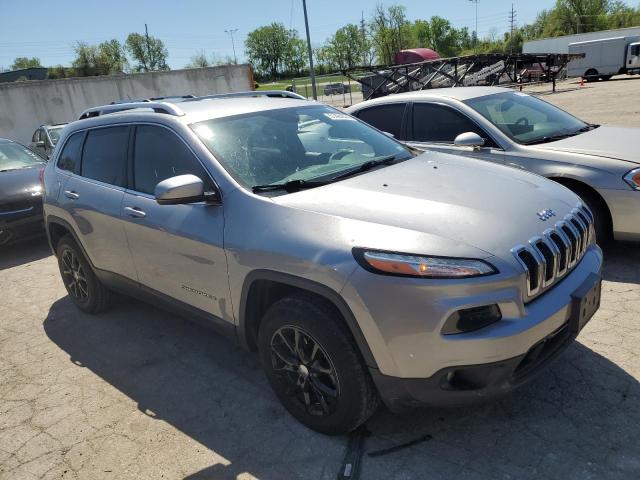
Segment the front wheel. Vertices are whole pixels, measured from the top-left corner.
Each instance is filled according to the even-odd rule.
[[[329,304],[310,295],[299,294],[283,298],[272,305],[263,318],[259,329],[258,344],[260,359],[272,389],[289,413],[306,426],[321,433],[332,435],[348,433],[366,421],[378,406],[378,400],[374,385],[360,357],[351,335],[336,310]]]

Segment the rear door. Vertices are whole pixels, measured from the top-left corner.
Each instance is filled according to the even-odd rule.
[[[92,263],[97,269],[115,273],[132,280],[138,280],[128,246],[120,213],[127,179],[127,161],[130,127],[121,125],[96,128],[83,134],[75,134],[69,138],[57,166],[70,174],[62,189],[59,198],[60,205],[69,215],[69,220]],[[71,150],[76,148],[81,151],[81,161],[79,166],[72,159],[71,152],[67,153],[67,147]]]
[[[174,131],[159,125],[144,124],[136,127],[133,145],[130,187],[125,194],[120,215],[125,220],[127,236],[140,282],[146,287],[222,319],[232,321],[226,259],[223,247],[223,234],[224,222],[223,207],[200,202],[180,205],[159,205],[154,198],[155,186],[161,181],[177,175],[192,174],[202,179],[207,190],[213,188],[213,181],[191,149]]]
[[[383,105],[376,105],[359,111],[355,113],[356,117],[365,122],[386,133],[391,135],[398,140],[406,140],[406,117],[405,112],[408,104],[402,102],[396,102]]]
[[[448,105],[428,102],[417,102],[410,105],[408,114],[407,133],[407,143],[416,148],[440,151],[444,153],[457,154],[494,162],[502,162],[504,153],[486,131],[477,124],[465,114]],[[457,136],[467,132],[472,132],[477,134],[486,141],[484,146],[478,149],[455,146],[454,141]]]

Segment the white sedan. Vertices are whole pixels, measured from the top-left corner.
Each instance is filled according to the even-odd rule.
[[[349,108],[345,111],[416,148],[442,151],[508,165],[534,172],[561,183],[582,197],[594,213],[597,237],[601,242],[612,236],[618,240],[640,241],[640,129],[611,127],[589,124],[536,97],[520,92],[498,87],[458,87],[426,90],[392,95],[363,102]]]

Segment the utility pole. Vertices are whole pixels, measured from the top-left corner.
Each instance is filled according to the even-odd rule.
[[[364,11],[361,11],[361,31],[363,50],[363,56],[362,60],[364,65],[368,64],[367,63],[366,43],[367,43],[366,34],[364,15]]]
[[[226,33],[230,35],[231,39],[232,46],[234,58],[234,64],[237,64],[237,59],[236,54],[234,40],[234,36],[233,38],[234,33],[238,31],[238,30],[236,27],[235,29],[225,30]]]
[[[509,50],[510,54],[513,53],[513,38],[515,27],[516,13],[514,9],[514,5],[512,3],[511,11],[509,17],[510,27],[510,31],[509,44],[510,42]]]
[[[145,34],[147,49],[147,55],[148,55],[147,59],[151,65],[152,60],[150,50],[150,44],[147,25],[145,22]],[[151,70],[150,69],[150,65],[147,65],[147,71]]]
[[[309,63],[310,69],[310,74],[312,89],[312,93],[314,100],[317,100],[317,91],[316,86],[314,69],[313,62],[313,56],[311,44],[309,28],[307,11],[306,4],[306,0],[302,0],[303,7],[304,13],[305,25],[308,48]]]
[[[478,31],[478,4],[479,0],[468,0],[475,4],[475,20],[474,41],[474,52],[478,53],[477,52]]]

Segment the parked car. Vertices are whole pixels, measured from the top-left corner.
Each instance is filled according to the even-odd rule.
[[[324,86],[324,95],[327,96],[342,94],[349,93],[351,89],[350,85],[339,82],[337,83],[329,83]]]
[[[29,148],[44,157],[48,159],[53,151],[60,137],[60,134],[66,123],[60,123],[62,124],[45,125],[41,125],[34,133],[32,137],[32,141],[29,145]]]
[[[573,339],[599,306],[602,253],[593,240],[592,215],[576,195],[558,184],[529,173],[458,156],[429,152],[418,155],[401,143],[330,106],[298,99],[267,97],[194,98],[175,105],[164,102],[95,107],[69,126],[44,174],[46,229],[70,298],[82,311],[93,313],[107,308],[112,290],[147,299],[192,317],[203,318],[249,350],[257,350],[271,387],[286,409],[307,427],[328,434],[346,433],[364,422],[374,412],[380,398],[393,410],[418,404],[453,405],[504,394],[531,378]]]
[[[6,244],[43,234],[42,189],[40,178],[45,165],[45,160],[21,144],[5,139],[0,138],[0,245]]]
[[[601,126],[587,123],[536,97],[524,93],[497,87],[462,87],[437,89],[398,94],[361,103],[349,108],[347,112],[417,148],[453,153],[531,171],[560,183],[577,193],[594,213],[598,241],[605,241],[613,235],[614,239],[640,241],[640,151],[637,144],[640,133],[639,129]]]

